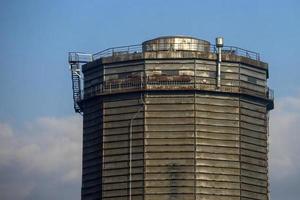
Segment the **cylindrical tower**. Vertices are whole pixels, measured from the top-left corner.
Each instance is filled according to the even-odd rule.
[[[268,65],[260,60],[259,54],[235,47],[223,46],[223,37],[219,40],[222,44],[212,45],[206,41],[191,37],[181,36],[168,36],[149,40],[140,45],[112,48],[91,56],[92,60],[82,66],[84,85],[84,92],[77,104],[83,114],[83,155],[82,200],[98,199],[107,200],[245,200],[268,200],[268,113],[273,107],[273,92],[267,87]]]

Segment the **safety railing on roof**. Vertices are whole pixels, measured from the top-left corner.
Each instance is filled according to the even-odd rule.
[[[140,44],[138,45],[123,46],[117,47],[109,48],[99,52],[92,55],[93,60],[95,60],[99,59],[103,57],[115,56],[127,54],[139,53],[143,52],[143,45]],[[158,44],[156,45],[157,49],[163,49],[163,51],[176,51],[177,47],[184,46],[186,50],[191,51],[199,51],[199,49],[207,50],[209,52],[213,53],[217,53],[217,49],[215,45],[211,45],[190,43],[161,43],[163,44]],[[224,46],[222,49],[223,54],[231,54],[246,57],[255,60],[259,61],[260,59],[260,54],[256,52],[237,47],[233,46]],[[153,49],[150,51],[159,51],[154,49]],[[180,49],[177,51],[181,51]],[[164,48],[159,48],[162,47]]]
[[[255,60],[260,61],[260,54],[256,52],[252,51],[237,47],[233,46],[224,46],[222,50],[222,52],[226,54],[227,53],[236,55],[245,57]],[[216,53],[215,51],[214,53]]]
[[[215,85],[206,83],[195,82],[193,78],[189,76],[170,76],[162,78],[160,77],[154,77],[149,76],[133,79],[129,79],[109,81],[105,81],[102,83],[89,88],[84,90],[84,97],[85,99],[100,95],[128,92],[130,91],[151,90],[195,90],[211,90],[215,91],[217,89]],[[274,93],[272,89],[266,87],[266,91],[264,92],[254,90],[251,94],[263,98],[268,99],[274,101]],[[223,92],[245,93],[245,89],[249,89],[242,87],[238,88],[226,85],[222,85],[220,91]]]
[[[95,60],[104,57],[115,56],[124,54],[141,53],[142,51],[142,45],[131,45],[129,46],[124,46],[109,48],[94,54],[93,55],[93,60]]]
[[[78,52],[69,52],[68,57],[69,64],[70,63],[87,63],[93,61],[93,58],[91,54]]]
[[[273,100],[274,100],[274,90],[268,87],[267,91],[268,99]]]

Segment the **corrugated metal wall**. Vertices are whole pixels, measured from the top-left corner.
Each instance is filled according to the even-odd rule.
[[[85,110],[83,118],[83,154],[82,177],[82,199],[88,200],[91,199],[97,199],[97,198],[101,199],[102,172],[101,168],[102,164],[101,156],[102,158],[102,130],[103,126],[102,119],[102,101],[99,99],[95,99],[85,103]]]
[[[140,99],[140,96],[129,97],[123,94],[124,98],[115,100],[111,98],[104,102],[103,107],[104,118],[103,137],[103,164],[102,175],[103,173],[102,182],[103,183],[102,190],[103,199],[127,199],[129,194],[129,132],[131,119],[135,116],[132,125],[132,174],[131,172],[132,180],[131,194],[135,197],[132,199],[143,199],[144,175],[144,118],[143,105]]]
[[[176,87],[181,88],[180,84],[173,86],[173,90],[164,86],[150,85],[147,90],[126,92],[109,94],[92,98],[84,102],[83,178],[82,199],[128,200],[131,191],[132,196],[131,200],[172,200],[176,199],[195,200],[268,200],[267,131],[267,101],[256,97],[266,97],[266,88],[267,70],[234,62],[222,62],[222,82],[221,92],[215,89],[216,65],[214,61],[190,59],[163,59],[101,64],[87,69],[85,73],[87,90],[104,81],[113,81],[130,79],[134,80],[139,76],[188,76],[193,89],[182,91],[176,91]],[[130,125],[132,121],[132,170],[130,175],[129,165]],[[129,182],[131,176],[132,181],[131,188]]]
[[[145,181],[145,200],[156,199],[194,199],[195,169],[195,127],[194,94],[179,95],[167,94],[150,94],[145,96]]]

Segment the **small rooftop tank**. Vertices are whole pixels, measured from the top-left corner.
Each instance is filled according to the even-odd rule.
[[[186,36],[162,36],[164,37],[160,37],[146,41],[142,43],[143,52],[148,51],[174,51],[178,50],[178,51],[182,50],[187,51],[202,51],[209,52],[210,50],[210,42],[192,37]]]

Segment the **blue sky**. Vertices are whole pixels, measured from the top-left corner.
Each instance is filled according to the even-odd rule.
[[[224,36],[226,45],[233,45],[260,52],[263,60],[270,64],[270,86],[276,88],[276,96],[287,95],[297,90],[294,84],[298,82],[299,63],[296,52],[300,43],[299,1],[262,1],[258,0],[248,1],[183,1],[170,0],[160,1],[156,0],[146,1],[129,0],[125,1],[112,0],[108,1],[91,0],[85,1],[47,1],[42,0],[38,1],[30,0],[24,1],[2,0],[0,14],[1,31],[0,36],[0,58],[1,73],[0,77],[2,94],[0,119],[11,122],[18,122],[46,115],[64,116],[72,113],[71,101],[70,78],[67,63],[67,51],[81,51],[94,53],[108,47],[140,43],[145,40],[162,35],[185,34],[209,40],[213,42],[215,37],[220,35]]]
[[[226,45],[231,45],[259,52],[263,61],[269,62],[270,76],[269,85],[275,89],[276,100],[280,106],[275,110],[274,119],[280,121],[283,113],[289,121],[285,123],[291,132],[291,137],[296,137],[297,123],[300,118],[296,111],[300,109],[299,96],[300,92],[299,83],[300,63],[298,54],[300,43],[300,1],[294,0],[277,1],[265,0],[253,0],[249,1],[233,0],[198,1],[194,0],[150,0],[146,1],[136,0],[88,0],[84,1],[74,0],[0,0],[0,88],[1,92],[0,105],[0,129],[5,137],[11,137],[10,142],[16,137],[20,137],[19,146],[29,148],[32,152],[32,145],[23,135],[39,134],[32,127],[38,128],[43,132],[52,133],[45,129],[50,124],[54,131],[61,132],[54,127],[62,121],[69,127],[74,123],[80,123],[80,118],[75,116],[73,110],[70,72],[68,71],[67,52],[76,51],[94,53],[109,47],[134,44],[138,44],[145,40],[164,35],[189,35],[214,42],[215,36],[224,36]],[[32,187],[20,199],[46,199],[47,194],[42,192],[48,189]],[[79,189],[78,176],[70,182],[60,182],[68,188],[62,193],[65,197],[80,198],[69,194],[73,190]],[[276,197],[280,194],[289,193],[291,198],[286,199],[297,199],[292,196],[300,193],[291,187],[289,189],[273,190],[274,200],[281,199]],[[283,145],[277,140],[281,140],[279,129],[284,133],[288,130],[273,126],[276,145]],[[34,183],[47,179],[50,185],[56,181],[47,178],[53,171],[38,176],[36,180],[30,180]],[[285,102],[293,105],[291,112],[286,111]],[[290,149],[286,146],[285,150],[292,156],[297,149]],[[300,164],[291,158],[291,165],[297,168]],[[62,132],[68,139],[70,130],[63,130]],[[0,175],[5,171],[0,162]],[[36,141],[37,146],[41,145],[43,138]],[[80,136],[73,143],[80,145]],[[7,152],[16,156],[19,152]],[[275,188],[280,182],[273,182]],[[14,177],[7,178],[13,183]],[[57,174],[64,172],[54,170]],[[289,146],[291,141],[284,145]],[[63,158],[61,162],[64,167]],[[27,161],[23,159],[22,163]]]

